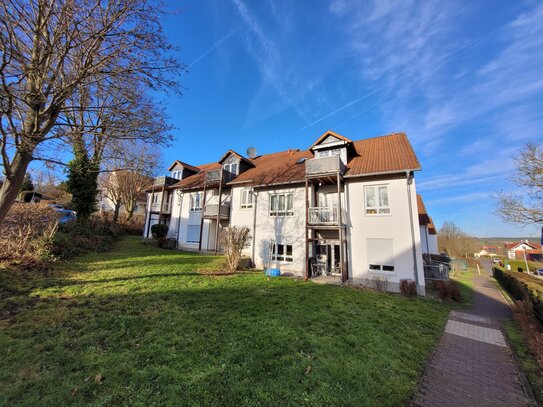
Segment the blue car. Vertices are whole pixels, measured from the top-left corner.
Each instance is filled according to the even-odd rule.
[[[77,218],[77,215],[75,211],[68,210],[64,209],[57,209],[56,211],[59,219],[59,223],[64,224],[72,222],[75,222]]]
[[[534,271],[534,275],[543,277],[543,268],[540,268]]]

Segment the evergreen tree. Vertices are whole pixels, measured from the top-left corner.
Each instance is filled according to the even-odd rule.
[[[35,189],[30,173],[26,173],[23,183],[21,187],[20,191],[34,191]]]
[[[68,167],[68,177],[66,183],[68,192],[72,194],[72,206],[78,215],[78,220],[83,221],[88,220],[91,214],[97,210],[96,203],[96,199],[98,191],[98,183],[99,165],[88,157],[84,150],[78,148],[74,155],[74,159],[69,162]]]

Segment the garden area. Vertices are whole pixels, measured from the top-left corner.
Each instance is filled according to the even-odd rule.
[[[108,252],[81,255],[46,272],[24,272],[6,269],[0,271],[0,405],[31,406],[176,405],[286,405],[399,406],[409,402],[431,351],[442,332],[451,305],[427,298],[410,298],[358,288],[314,284],[287,278],[268,278],[258,271],[224,272],[222,257],[164,250],[141,242],[138,237],[125,237]]]

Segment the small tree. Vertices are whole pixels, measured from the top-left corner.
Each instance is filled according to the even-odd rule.
[[[72,204],[73,208],[78,214],[78,221],[84,222],[88,220],[90,216],[96,209],[96,200],[98,185],[97,180],[99,171],[99,167],[96,163],[89,159],[86,153],[83,150],[80,154],[76,154],[74,158],[68,165],[69,171],[68,178],[66,183],[68,191],[72,194]]]
[[[229,227],[223,228],[220,237],[220,242],[224,249],[227,261],[227,266],[229,271],[234,271],[238,269],[240,264],[243,249],[248,246],[251,237],[249,227],[230,226]]]

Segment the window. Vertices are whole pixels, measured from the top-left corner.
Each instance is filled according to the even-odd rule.
[[[341,155],[341,149],[337,148],[338,149],[322,150],[318,150],[317,153],[317,158],[322,158],[337,155]]]
[[[293,262],[293,246],[288,244],[280,244],[274,243],[272,246],[272,253],[271,253],[273,261],[278,261]]]
[[[292,192],[287,194],[276,194],[270,196],[270,216],[293,216],[293,196]]]
[[[191,193],[190,198],[190,210],[191,212],[200,211],[202,210],[202,196],[201,192],[194,192],[196,193]]]
[[[224,165],[223,166],[224,171],[226,171],[236,175],[238,174],[238,160],[236,156],[234,155],[230,155],[225,161]]]
[[[367,239],[367,253],[369,272],[395,272],[393,249],[393,239]]]
[[[364,190],[365,190],[365,209],[367,215],[390,214],[391,212],[389,204],[388,191],[388,185],[379,185],[377,186],[366,186]]]
[[[172,178],[174,178],[180,180],[182,177],[182,171],[173,171],[172,174]]]
[[[188,225],[187,228],[187,243],[199,243],[200,239],[200,226],[198,225]]]
[[[246,209],[253,208],[253,195],[252,190],[247,189],[243,189],[242,191],[241,189],[241,209]]]

